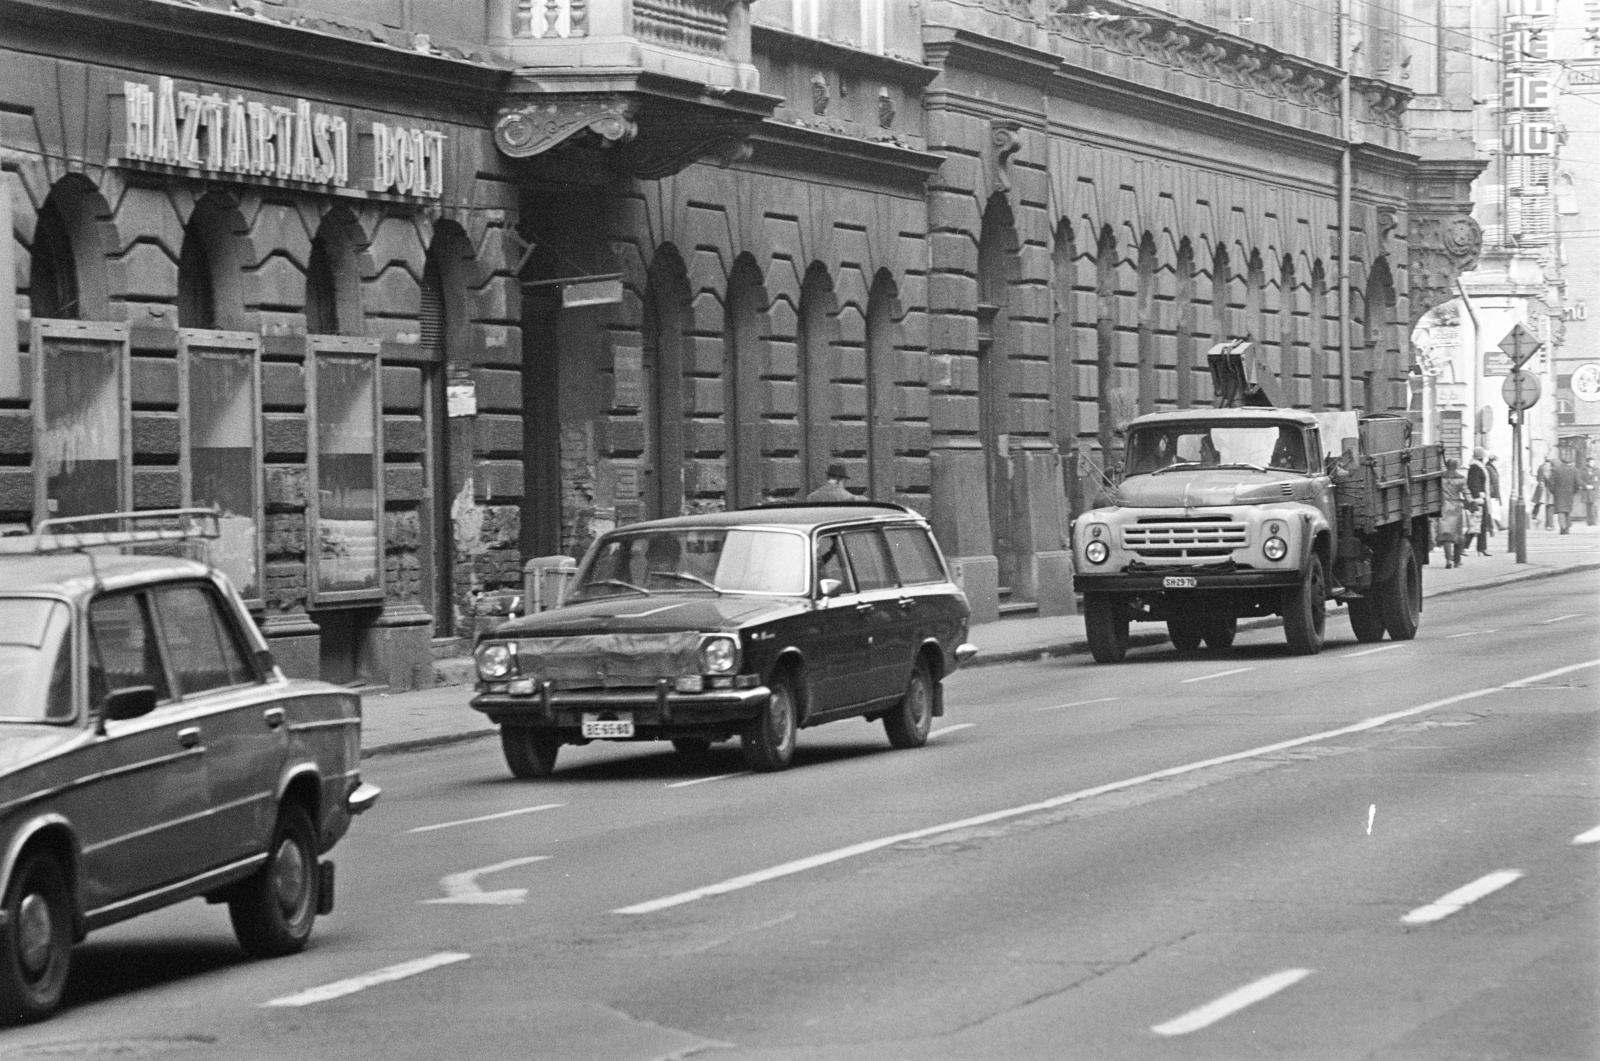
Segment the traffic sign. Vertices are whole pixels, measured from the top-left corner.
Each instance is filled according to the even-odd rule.
[[[1514,370],[1505,378],[1502,388],[1503,397],[1510,409],[1520,411],[1530,408],[1539,401],[1541,389],[1538,376],[1518,370]]]
[[[1543,344],[1534,334],[1522,324],[1518,322],[1498,346],[1510,360],[1513,371],[1519,369],[1536,354]]]

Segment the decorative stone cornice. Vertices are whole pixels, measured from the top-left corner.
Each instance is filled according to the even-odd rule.
[[[1481,228],[1472,217],[1471,183],[1485,165],[1477,159],[1453,159],[1449,160],[1424,160],[1418,166],[1409,205],[1407,252],[1411,321],[1413,325],[1430,309],[1458,296],[1458,277],[1478,265],[1483,243]]]

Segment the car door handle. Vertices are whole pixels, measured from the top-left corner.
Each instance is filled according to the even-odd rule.
[[[181,746],[185,748],[193,748],[199,746],[201,739],[201,730],[198,726],[184,728],[177,731],[177,737]]]
[[[858,612],[864,613],[872,611],[875,605],[870,601],[859,602],[855,607]]]
[[[263,714],[263,718],[266,724],[269,729],[278,729],[284,724],[285,718],[285,711],[281,708],[273,708],[266,710]]]
[[[910,609],[913,606],[915,599],[911,597],[903,597],[898,598],[897,603],[902,610]]]

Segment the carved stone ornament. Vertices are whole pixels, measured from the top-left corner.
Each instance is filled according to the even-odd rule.
[[[629,142],[638,135],[634,104],[614,97],[564,96],[557,99],[502,110],[494,125],[495,142],[502,152],[511,158],[526,158],[543,153],[585,132],[593,133],[603,146]]]
[[[887,130],[892,128],[896,115],[896,111],[893,99],[887,88],[881,88],[879,94],[877,116],[879,127]]]
[[[1007,192],[1011,189],[1010,160],[1021,150],[1022,142],[1019,135],[1021,123],[1010,120],[996,119],[991,122],[989,161],[993,188]]]
[[[1414,321],[1429,309],[1457,297],[1457,277],[1477,266],[1482,246],[1482,230],[1469,214],[1463,212],[1446,216],[1432,215],[1413,216],[1408,236],[1409,284],[1411,313]]]
[[[810,82],[811,87],[812,107],[815,114],[820,116],[826,113],[831,101],[831,97],[826,79],[822,73],[818,72],[812,78]]]

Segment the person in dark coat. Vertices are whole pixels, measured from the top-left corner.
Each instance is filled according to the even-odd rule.
[[[1580,473],[1563,452],[1549,475],[1550,504],[1559,524],[1559,534],[1566,534],[1570,532],[1572,506],[1580,488]]]
[[[1463,551],[1477,538],[1477,551],[1479,555],[1488,556],[1487,543],[1483,520],[1487,519],[1487,504],[1488,476],[1486,466],[1486,450],[1480,446],[1473,450],[1471,462],[1466,473],[1466,490],[1474,508],[1478,514],[1477,518],[1466,523],[1464,527],[1465,535],[1461,545]]]
[[[826,473],[827,482],[806,496],[807,502],[855,501],[859,499],[843,485],[849,477],[846,466],[841,461],[829,464]]]
[[[1488,491],[1489,503],[1486,507],[1485,523],[1491,537],[1494,532],[1505,529],[1505,523],[1502,517],[1503,510],[1501,489],[1500,474],[1495,453],[1490,453],[1486,459],[1485,465],[1488,478]]]
[[[1463,547],[1463,531],[1468,522],[1466,480],[1461,473],[1458,458],[1451,457],[1446,460],[1444,476],[1442,481],[1443,503],[1436,530],[1436,540],[1443,548],[1447,568],[1460,567]]]

